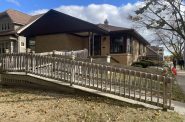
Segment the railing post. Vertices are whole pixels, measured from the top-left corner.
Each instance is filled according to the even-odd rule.
[[[90,58],[90,62],[92,63],[93,62],[93,58]]]
[[[3,54],[4,56],[4,60],[2,64],[3,66],[3,70],[6,71],[8,70],[8,65],[9,61],[8,61],[10,57],[11,56],[6,54],[9,54],[9,50],[7,49],[5,49],[5,54]]]
[[[72,58],[71,71],[71,77],[70,86],[74,85],[73,84],[74,81],[75,83],[75,63],[74,65],[75,56],[72,50],[72,54],[71,52],[72,56],[71,54]]]
[[[33,59],[35,52],[36,51],[32,51],[30,59],[31,66],[30,66],[32,74],[33,73],[35,66],[34,68],[35,63],[34,62],[34,57]]]
[[[111,61],[111,56],[109,54],[107,57],[107,63],[110,63]]]
[[[28,64],[29,66],[28,55],[30,53],[30,49],[29,48],[26,50],[25,59],[25,65],[26,63],[25,70],[26,75],[28,72],[28,66],[29,68]]]
[[[54,58],[56,54],[56,50],[53,50],[52,58],[53,56]]]
[[[167,90],[168,84],[166,78],[167,77],[163,77],[163,88],[164,86],[163,91],[163,110],[166,111],[167,111],[167,97],[168,99],[167,94]]]

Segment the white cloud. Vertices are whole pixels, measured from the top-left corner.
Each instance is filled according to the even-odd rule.
[[[64,6],[60,6],[56,8],[53,8],[56,10],[67,14],[73,16],[90,22],[96,24],[103,23],[105,19],[108,19],[110,25],[119,26],[129,28],[134,28],[135,24],[130,20],[128,18],[129,15],[134,13],[135,10],[139,7],[143,6],[143,2],[137,2],[133,4],[129,3],[124,5],[116,6],[108,4],[91,4],[87,6],[80,6],[74,5]],[[139,29],[138,32],[145,38],[150,42],[154,37],[150,35],[153,35],[153,32],[146,29]],[[44,13],[45,13],[49,10],[47,9],[41,9],[31,12],[32,16],[33,15]]]
[[[33,15],[42,14],[48,12],[50,10],[46,9],[41,9],[34,11],[29,14]]]
[[[138,8],[136,7],[141,5],[141,2],[137,2],[134,4],[130,4],[130,3],[118,7],[113,5],[107,4],[91,4],[87,6],[79,6],[75,5],[65,6],[61,6],[53,9],[70,15],[96,24],[99,23],[103,23],[105,19],[108,19],[109,23],[116,26],[128,27],[132,27],[133,24],[132,23],[129,19],[128,21],[128,15],[133,12]],[[44,13],[48,11],[48,9],[42,9],[31,12],[32,16],[33,15]]]
[[[22,5],[18,2],[20,1],[14,0],[5,0],[8,2],[16,5],[18,6]]]

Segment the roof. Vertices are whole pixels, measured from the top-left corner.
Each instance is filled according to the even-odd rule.
[[[145,39],[143,39],[145,38],[141,36],[136,30],[129,28],[119,27],[106,24],[98,24],[97,26],[104,30],[108,31],[110,33],[128,33],[135,37],[136,38],[143,43],[147,45],[150,45],[148,41]]]
[[[27,22],[30,23],[44,15],[45,14],[37,14],[39,15],[35,15],[31,17],[31,19]]]
[[[6,11],[1,13],[1,14],[4,13],[8,15],[12,21],[14,23],[18,24],[23,25],[27,24],[32,17],[32,16],[18,11],[16,10],[9,9],[7,10]]]
[[[41,35],[53,34],[62,33],[71,33],[90,32],[94,32],[102,34],[119,33],[128,33],[130,34],[146,45],[150,45],[147,40],[144,39],[138,32],[133,29],[128,28],[118,27],[106,24],[101,24],[95,25],[86,21],[79,19],[63,13],[59,12],[55,10],[51,10],[49,11],[43,15],[38,15],[40,18],[36,21],[30,24],[30,26],[24,28],[20,34],[25,36],[27,37],[31,37]],[[39,17],[35,17],[37,18]]]
[[[32,24],[38,19],[44,15],[45,14],[40,14],[38,15],[32,16],[32,17],[27,24],[18,29],[17,32],[19,34],[24,30],[30,26]]]
[[[104,30],[108,31],[109,32],[119,31],[128,30],[132,30],[128,28],[118,27],[114,26],[105,24],[98,24],[96,25]]]
[[[33,16],[20,12],[16,10],[9,9],[5,11],[0,13],[0,17],[1,16],[7,15],[11,20],[14,24],[18,24],[22,26],[21,27],[14,31],[10,30],[12,31],[5,31],[0,33],[1,36],[13,34],[15,35],[18,31],[30,23],[34,21],[40,17],[42,16],[42,14]]]
[[[50,10],[36,21],[28,28],[27,28],[21,32],[21,34],[27,37],[28,36],[30,37],[40,35],[52,34],[63,33],[70,33],[87,32],[98,32],[100,33],[107,32],[105,31],[93,24],[88,22],[71,16],[57,11],[55,10]]]

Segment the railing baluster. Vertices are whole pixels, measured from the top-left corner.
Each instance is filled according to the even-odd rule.
[[[88,70],[87,63],[84,63],[85,75],[85,82],[84,86],[88,85],[87,84],[87,74]]]
[[[131,78],[130,80],[131,71],[129,69],[128,74],[128,83],[129,95],[129,99],[131,96]]]
[[[121,74],[121,69],[119,68],[118,78],[119,84],[119,95],[121,95],[121,77],[122,79]]]
[[[169,91],[169,107],[171,107],[171,103],[172,95],[172,88],[173,82],[173,78],[171,76],[169,83],[169,88],[170,86]]]
[[[133,79],[134,83],[133,85],[135,86],[133,86],[134,88],[134,99],[136,99],[136,71],[134,71],[134,81]]]
[[[96,73],[97,75],[96,74],[97,78],[96,76],[97,82],[96,80],[97,86],[97,90],[99,87],[99,65],[97,63],[96,67],[97,71]]]
[[[159,106],[159,102],[160,92],[160,82],[161,82],[158,74],[157,77],[157,106]]]
[[[141,102],[141,96],[142,96],[141,94],[142,90],[141,92],[142,87],[141,80],[141,75],[142,75],[140,71],[139,74],[139,99]]]
[[[147,79],[148,74],[146,72],[145,74],[145,103],[147,100],[147,89],[148,77]]]
[[[109,80],[108,78],[109,70],[108,72],[108,68],[109,67],[105,66],[105,90],[107,93],[107,85]]]
[[[150,83],[151,81],[150,86],[151,87],[150,89],[151,97],[150,95],[151,99],[151,102],[153,102],[153,76],[154,78],[153,74],[151,74],[151,78]]]
[[[110,67],[110,94],[112,90],[112,67]]]
[[[126,70],[124,68],[123,72],[124,80],[123,78],[124,86],[124,96],[126,96]]]
[[[101,77],[100,75],[101,88],[101,91],[103,91],[103,65],[100,65],[100,71],[101,75],[100,73]]]

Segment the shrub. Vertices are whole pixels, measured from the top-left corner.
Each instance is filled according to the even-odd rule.
[[[135,62],[131,65],[137,67],[147,68],[149,66],[158,66],[162,64],[160,64],[157,62],[156,62],[149,60],[142,60],[138,62]]]
[[[149,63],[147,62],[142,61],[138,62],[134,62],[132,65],[132,66],[145,68],[149,66]]]
[[[155,62],[150,60],[142,60],[139,62],[143,62],[148,64],[148,66],[155,66]]]

